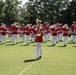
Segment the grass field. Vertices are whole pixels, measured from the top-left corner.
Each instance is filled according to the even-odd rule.
[[[70,40],[72,39],[70,38],[67,46],[65,47],[63,47],[63,42],[58,43],[56,46],[52,47],[51,45],[51,41],[48,42],[43,44],[43,55],[42,59],[41,59],[37,61],[35,61],[36,57],[36,48],[35,43],[30,43],[30,45],[29,46],[25,46],[25,43],[21,43],[20,41],[22,40],[19,38],[19,43],[16,45],[12,45],[12,43],[9,43],[9,38],[6,39],[8,39],[6,44],[2,45],[0,42],[0,75],[76,75],[76,44],[71,44]]]

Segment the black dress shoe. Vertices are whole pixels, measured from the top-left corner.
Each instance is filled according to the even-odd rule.
[[[55,44],[54,44],[51,46],[55,46]]]
[[[59,42],[62,42],[64,40],[59,40]]]
[[[43,57],[39,56],[39,60],[40,59]]]
[[[6,43],[1,43],[4,44]]]
[[[72,43],[75,44],[75,42]]]
[[[39,60],[39,58],[38,58],[35,60]]]
[[[29,44],[30,43],[26,44],[29,45]]]
[[[58,43],[57,41],[56,43]]]
[[[66,45],[65,43],[64,47],[68,46]]]

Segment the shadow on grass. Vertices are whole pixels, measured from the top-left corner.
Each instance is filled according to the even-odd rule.
[[[72,46],[72,47],[76,47],[76,46]]]
[[[76,44],[71,42],[70,42],[67,44]]]
[[[56,46],[59,47],[67,47],[65,46]]]
[[[30,43],[34,43],[32,40]]]
[[[13,44],[6,44],[6,46],[13,46]]]
[[[25,45],[18,45],[21,46],[27,46]]]
[[[33,45],[31,46],[35,46],[37,45]]]
[[[52,45],[48,45],[45,47],[55,47]]]
[[[22,42],[17,42],[20,43],[24,43]]]
[[[30,46],[28,45],[18,45],[21,46]]]
[[[0,45],[4,45],[2,44],[0,44]]]
[[[7,43],[11,43],[10,40],[9,42],[5,42]]]
[[[37,60],[38,59],[30,59],[28,60],[24,60],[23,64],[24,63],[33,62]]]

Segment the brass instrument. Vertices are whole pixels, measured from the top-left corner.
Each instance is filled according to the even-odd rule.
[[[41,20],[37,19],[36,18],[37,28],[38,31],[37,32],[35,36],[35,39],[37,39],[41,34],[43,30],[42,31],[42,27],[41,24],[38,30],[38,24],[39,23],[41,23]]]
[[[39,19],[36,19],[36,22],[38,26]]]

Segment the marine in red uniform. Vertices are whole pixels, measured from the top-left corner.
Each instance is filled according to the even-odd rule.
[[[27,24],[25,32],[26,36],[26,45],[29,45],[30,41],[30,37],[31,33],[30,26],[28,25]]]
[[[63,37],[62,32],[62,24],[58,23],[55,25],[57,25],[58,33],[57,38],[57,42],[63,41],[62,40],[62,35]]]
[[[3,26],[0,26],[0,43],[2,40],[2,30],[1,27]]]
[[[49,29],[48,22],[45,22],[44,29],[44,42],[47,42],[48,41],[48,37]]]
[[[14,24],[11,24],[10,28],[9,26],[9,32],[10,42],[14,41],[13,40],[13,30]]]
[[[41,22],[38,22],[36,35],[35,36],[36,48],[36,56],[37,60],[41,58],[42,56],[42,49],[43,37],[43,31],[41,26]]]
[[[55,46],[57,42],[57,40],[58,30],[56,26],[56,25],[55,23],[51,29],[52,33],[52,46]]]
[[[37,29],[36,25],[35,24],[32,28],[32,30],[33,42],[35,42],[35,36]]]
[[[65,24],[62,29],[64,40],[64,47],[68,45],[67,44],[69,33],[69,28],[67,24]]]
[[[76,39],[75,41],[76,37],[75,34],[74,36],[75,32],[76,21],[73,21],[73,23],[71,27],[72,37],[72,42],[75,43]]]
[[[1,28],[2,32],[2,44],[5,44],[6,43],[6,39],[7,29],[5,24],[3,24]]]
[[[24,36],[25,37],[24,31],[25,25],[23,23],[22,26],[20,28],[20,35],[23,43],[25,40]]]
[[[61,43],[62,39],[62,35],[63,37],[62,32],[62,24],[59,24],[59,40]]]
[[[50,41],[50,23],[48,23],[47,26],[46,31],[47,29],[47,41]]]
[[[12,43],[15,44],[19,43],[18,42],[18,28],[17,24],[14,23],[14,25],[12,29],[13,31],[12,30],[13,35],[13,39]]]

